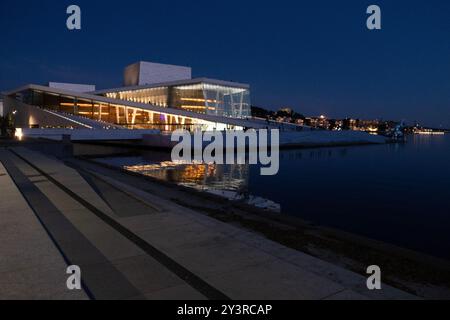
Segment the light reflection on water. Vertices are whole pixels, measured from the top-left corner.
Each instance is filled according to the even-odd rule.
[[[96,161],[122,168],[126,170],[172,183],[221,196],[234,201],[243,201],[261,208],[276,212],[280,212],[280,206],[271,200],[255,196],[248,191],[250,166],[246,164],[223,165],[219,164],[187,164],[180,161],[176,162],[167,160],[163,161],[152,161],[149,157],[141,156],[137,157],[119,157],[101,158],[95,159]]]

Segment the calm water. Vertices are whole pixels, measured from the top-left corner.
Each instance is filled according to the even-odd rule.
[[[100,160],[159,178],[212,192],[225,189],[225,195],[238,198],[245,197],[258,204],[265,203],[274,208],[280,207],[280,214],[296,216],[323,225],[333,227],[445,258],[450,260],[450,135],[444,136],[413,136],[406,144],[293,150],[281,152],[280,171],[277,176],[260,176],[258,166],[178,165],[171,163],[168,155],[146,151],[132,156],[105,158]]]

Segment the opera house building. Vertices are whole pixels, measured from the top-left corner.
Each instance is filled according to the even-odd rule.
[[[147,62],[139,62],[124,68],[124,87],[96,91],[95,85],[88,85],[50,82],[47,86],[30,84],[4,93],[4,113],[13,112],[15,116],[15,123],[17,128],[65,128],[76,129],[80,128],[99,129],[147,129],[167,131],[183,128],[191,131],[206,130],[242,129],[247,125],[251,114],[249,85],[205,78],[191,78],[191,68]]]

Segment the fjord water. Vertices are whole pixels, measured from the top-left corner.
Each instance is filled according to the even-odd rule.
[[[249,190],[254,193],[271,199],[281,204],[283,214],[297,216],[315,223],[336,228],[448,259],[450,259],[450,136],[415,136],[409,137],[406,144],[393,144],[351,147],[284,151],[281,156],[279,175],[271,177],[259,176],[257,170],[251,170]]]
[[[282,151],[280,155],[280,172],[274,176],[261,176],[258,166],[175,165],[169,161],[171,156],[150,151],[139,151],[131,157],[123,157],[103,158],[99,160],[158,178],[204,190],[225,190],[259,197],[271,200],[281,206],[280,214],[294,216],[321,225],[335,228],[440,257],[450,260],[450,135],[440,136],[416,136],[409,136],[407,143],[379,145],[289,150]]]

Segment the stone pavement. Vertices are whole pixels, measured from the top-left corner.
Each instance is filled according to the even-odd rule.
[[[0,299],[87,299],[88,297],[84,291],[67,291],[66,280],[68,275],[66,275],[67,263],[43,226],[19,191],[2,164],[0,163],[0,293]]]
[[[0,186],[7,185],[16,196],[9,202],[9,210],[27,211],[31,213],[12,224],[5,217],[11,216],[3,208],[5,200],[1,202],[0,221],[5,227],[4,237],[12,237],[8,245],[1,243],[0,252],[3,258],[3,250],[9,250],[15,258],[3,264],[12,266],[12,272],[18,276],[22,274],[20,264],[30,260],[34,263],[42,263],[56,267],[52,261],[60,257],[63,270],[68,263],[80,265],[86,293],[72,298],[119,299],[411,299],[416,297],[384,284],[382,291],[369,291],[366,287],[366,278],[344,269],[271,241],[259,235],[216,220],[144,191],[137,187],[114,178],[108,172],[90,164],[85,164],[77,170],[60,161],[22,147],[11,149],[0,151],[0,159],[7,171],[6,175],[0,177]],[[29,244],[18,241],[11,235],[21,228],[27,228],[36,215],[43,223],[31,231],[48,240],[47,246],[39,245],[38,250],[47,254],[37,257],[22,254]],[[40,296],[24,287],[18,288],[16,296],[20,298],[69,298],[73,292],[62,292],[59,297],[59,276],[65,287],[66,273],[55,275],[46,288],[51,294]],[[14,290],[15,282],[11,281],[0,286],[0,297],[15,297],[10,292]]]

